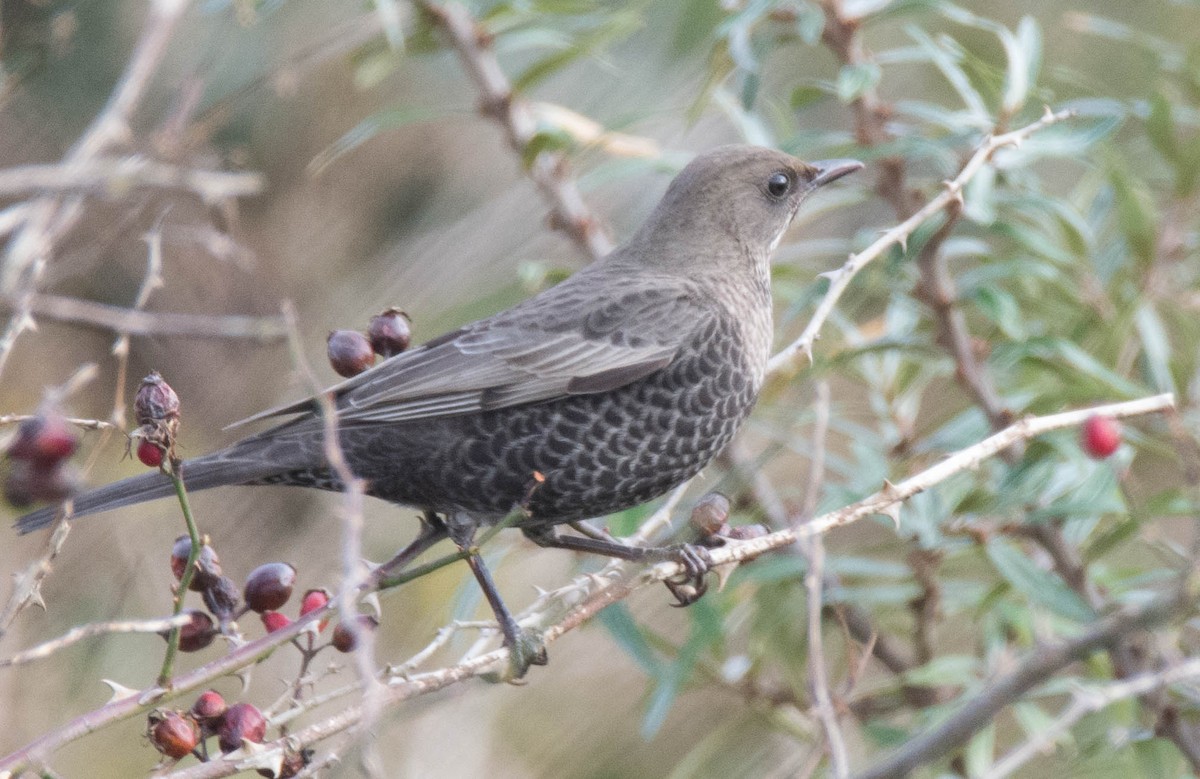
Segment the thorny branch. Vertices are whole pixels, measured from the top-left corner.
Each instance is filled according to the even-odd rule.
[[[1027,138],[1047,126],[1065,120],[1073,114],[1069,111],[1052,112],[1048,109],[1042,118],[1022,128],[1001,135],[991,136],[984,141],[953,180],[946,182],[941,192],[909,217],[887,231],[863,251],[851,255],[841,268],[826,274],[830,280],[829,288],[801,335],[771,358],[768,369],[772,373],[789,369],[799,355],[812,359],[812,348],[824,323],[856,274],[894,245],[904,245],[915,230],[926,221],[961,199],[963,188],[993,157],[1000,149],[1018,145]]]
[[[896,515],[899,502],[975,466],[1013,444],[1053,430],[1077,425],[1094,413],[1118,418],[1164,411],[1174,404],[1170,394],[1023,420],[896,485],[889,484],[877,494],[839,510],[815,518],[811,523],[753,539],[733,541],[709,552],[714,565],[742,562],[872,514]],[[313,612],[282,629],[239,648],[198,669],[175,676],[170,691],[156,687],[123,698],[81,716],[0,760],[0,772],[38,764],[55,750],[111,722],[135,716],[173,696],[188,692],[261,658],[296,637],[313,622],[329,616],[337,607],[336,603]],[[524,625],[544,625],[544,641],[549,644],[592,618],[607,606],[627,597],[635,590],[680,574],[678,563],[661,563],[638,571],[629,563],[614,562],[598,573],[585,576],[564,587],[543,595],[517,619]],[[493,670],[507,663],[507,650],[502,648],[470,657],[443,669],[388,680],[382,696],[384,708]],[[1063,664],[1102,645],[1115,633],[1171,618],[1179,598],[1172,597],[1110,616],[1085,635],[1054,650]],[[350,729],[363,720],[363,706],[355,705],[278,741],[263,745],[266,750],[281,750],[288,744],[310,745]],[[237,760],[216,760],[172,774],[190,779],[233,775],[239,770]],[[660,529],[684,491],[680,487],[646,525]],[[1042,671],[1049,653],[1036,653],[1037,667],[1021,676],[1015,689],[1028,690],[1031,674]]]

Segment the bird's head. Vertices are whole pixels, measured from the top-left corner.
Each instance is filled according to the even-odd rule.
[[[646,262],[694,269],[708,258],[722,263],[732,254],[751,258],[757,263],[764,263],[783,235],[803,200],[818,188],[864,167],[859,161],[838,159],[807,163],[784,153],[761,147],[735,145],[719,147],[696,157],[674,178],[662,200],[631,243],[649,249],[638,253]]]

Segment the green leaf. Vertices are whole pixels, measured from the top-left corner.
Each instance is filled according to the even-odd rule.
[[[513,82],[513,90],[517,92],[525,92],[584,56],[590,55],[613,41],[627,36],[642,26],[640,14],[626,11],[616,13],[606,18],[605,23],[578,35],[567,49],[551,54],[530,66]]]
[[[973,736],[968,743],[965,753],[965,760],[968,777],[976,777],[984,775],[993,763],[995,758],[996,734],[994,722],[989,724]]]
[[[648,675],[656,676],[661,673],[663,664],[657,654],[646,640],[642,631],[625,603],[618,602],[601,611],[599,617],[600,622],[609,632],[617,642],[638,664]]]
[[[802,84],[794,88],[790,97],[790,104],[792,109],[797,110],[804,108],[825,98],[829,94],[826,90],[819,86]]]
[[[453,111],[411,107],[405,107],[377,113],[365,119],[317,154],[308,164],[307,170],[310,175],[320,174],[335,160],[384,132],[400,128],[410,124],[434,120],[450,115]]]
[[[1015,298],[1005,290],[994,286],[979,287],[972,296],[972,300],[988,318],[996,324],[1007,338],[1014,340],[1023,340],[1026,336],[1024,325],[1025,319]]]
[[[981,662],[975,655],[957,654],[945,654],[936,657],[926,664],[905,672],[902,677],[906,684],[922,686],[967,686],[977,681]]]
[[[1119,167],[1113,167],[1109,174],[1115,197],[1120,227],[1136,256],[1144,262],[1152,262],[1155,255],[1158,230],[1155,205],[1143,182]]]
[[[879,66],[872,62],[844,66],[839,70],[836,86],[836,92],[839,99],[844,103],[850,103],[859,98],[864,92],[875,87],[881,78],[882,72]]]
[[[1150,112],[1146,121],[1146,128],[1147,136],[1156,150],[1168,161],[1172,163],[1177,163],[1180,155],[1175,129],[1171,104],[1161,92],[1155,92],[1150,99]]]
[[[981,127],[990,126],[992,122],[984,100],[972,84],[962,66],[962,51],[949,37],[942,37],[936,42],[920,28],[914,25],[906,25],[906,31],[929,56],[931,61],[949,82],[958,94],[967,108],[971,119]]]
[[[1153,305],[1148,301],[1140,305],[1135,316],[1135,322],[1143,348],[1142,354],[1148,382],[1159,392],[1177,392],[1170,368],[1171,350],[1170,338],[1164,325]]]
[[[1006,539],[995,537],[988,541],[986,548],[989,559],[1003,578],[1030,601],[1046,608],[1064,618],[1083,623],[1093,621],[1096,616],[1094,610],[1055,573],[1039,567],[1016,546]]]
[[[565,131],[558,128],[551,128],[537,131],[522,150],[522,162],[526,169],[531,168],[538,155],[545,151],[563,151],[571,149],[574,145],[574,138]]]

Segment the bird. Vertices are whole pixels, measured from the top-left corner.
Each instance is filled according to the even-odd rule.
[[[422,511],[418,536],[386,566],[397,571],[435,543],[448,537],[463,553],[497,618],[515,678],[547,659],[537,637],[521,630],[505,605],[473,544],[477,530],[507,521],[537,544],[636,560],[676,560],[702,586],[706,554],[696,546],[634,547],[597,535],[559,534],[560,527],[648,502],[698,474],[727,445],[750,413],[764,383],[773,335],[770,258],[807,195],[863,167],[857,160],[835,159],[807,163],[778,150],[733,144],[700,153],[678,173],[644,223],[626,242],[566,279],[505,310],[448,332],[330,388],[342,453],[367,495]],[[243,423],[283,417],[284,421],[213,453],[183,461],[178,469],[189,492],[227,485],[287,485],[341,491],[344,486],[326,460],[324,420],[313,397],[253,415]],[[175,494],[171,478],[158,470],[80,493],[70,503],[71,519]],[[18,532],[27,533],[54,522],[60,509],[46,506],[17,520]]]

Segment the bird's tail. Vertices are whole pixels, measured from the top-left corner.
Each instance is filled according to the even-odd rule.
[[[254,445],[256,441],[248,440],[227,449],[184,462],[180,468],[186,488],[190,492],[219,486],[250,483],[270,477],[288,469],[287,465],[272,457],[264,456],[263,447]],[[83,492],[73,498],[71,516],[76,517],[100,512],[173,495],[175,490],[172,480],[162,472],[154,471]],[[17,520],[15,527],[19,533],[25,534],[51,524],[60,513],[60,506],[49,506],[27,514]]]

